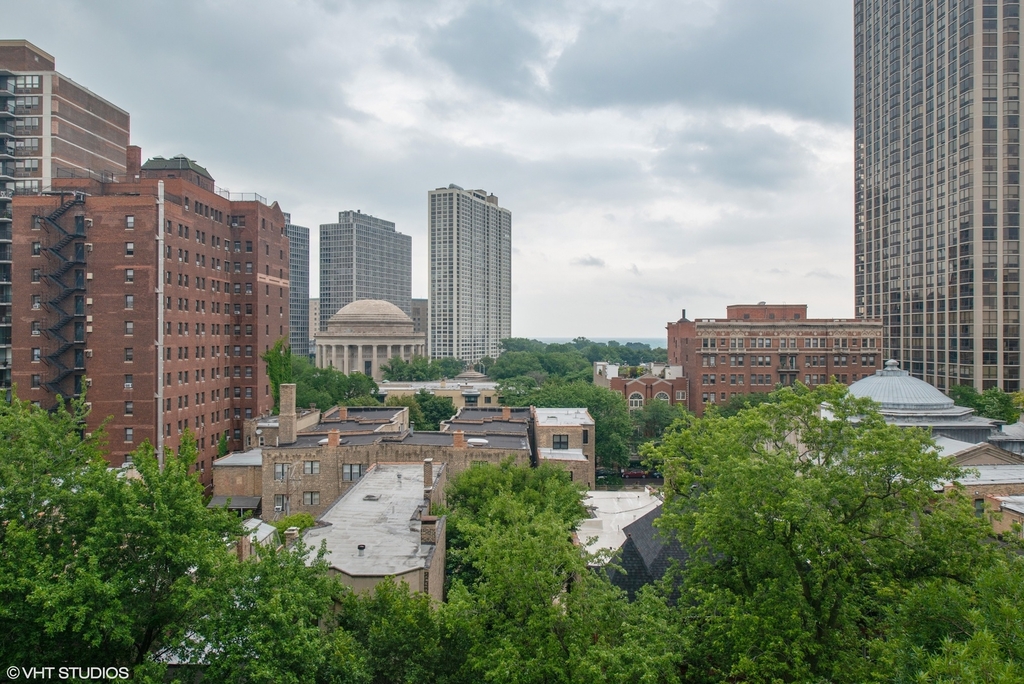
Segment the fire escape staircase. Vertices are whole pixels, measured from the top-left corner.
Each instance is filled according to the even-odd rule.
[[[74,374],[75,369],[64,361],[64,355],[75,346],[84,346],[84,339],[76,340],[74,335],[66,336],[65,329],[76,317],[84,317],[84,313],[69,313],[62,305],[73,293],[85,291],[85,281],[76,277],[70,285],[63,279],[73,268],[85,264],[84,242],[75,243],[69,255],[65,251],[76,240],[85,240],[85,220],[83,216],[74,216],[75,227],[73,232],[66,231],[57,221],[72,207],[85,204],[84,195],[76,193],[73,199],[63,203],[57,210],[42,219],[44,226],[57,240],[47,247],[46,254],[52,261],[54,267],[43,277],[55,287],[55,293],[45,304],[49,315],[45,331],[46,337],[55,345],[48,350],[43,360],[53,369],[54,374],[44,385],[52,393],[66,397],[73,394],[65,391],[63,385],[67,377]]]

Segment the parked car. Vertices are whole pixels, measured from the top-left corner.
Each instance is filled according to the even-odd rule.
[[[623,470],[622,475],[623,478],[644,478],[648,477],[648,472],[640,468],[628,468]]]

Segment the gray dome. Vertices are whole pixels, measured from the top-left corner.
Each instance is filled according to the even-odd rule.
[[[353,325],[368,324],[412,324],[413,320],[397,306],[387,301],[366,299],[352,302],[341,309],[330,318],[328,322]]]
[[[947,411],[954,408],[954,401],[932,386],[921,380],[911,377],[907,371],[900,369],[898,361],[890,360],[885,362],[885,368],[850,385],[849,390],[851,395],[860,398],[869,398],[880,404],[883,410],[906,411]]]

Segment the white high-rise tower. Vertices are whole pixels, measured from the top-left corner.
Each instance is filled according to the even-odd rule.
[[[496,358],[500,352],[500,340],[511,336],[511,212],[499,206],[497,197],[482,190],[466,190],[454,184],[428,192],[429,238],[429,351],[433,358],[456,357],[471,364],[486,356]]]

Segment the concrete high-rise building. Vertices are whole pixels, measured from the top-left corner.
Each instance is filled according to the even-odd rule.
[[[414,325],[414,332],[426,332],[428,317],[428,299],[423,299],[415,298],[411,300],[411,315]]]
[[[92,407],[87,430],[106,422],[110,461],[117,466],[145,440],[155,445],[159,454],[178,447],[186,429],[194,434],[200,448],[196,466],[204,483],[212,483],[211,465],[220,439],[225,436],[231,449],[243,449],[242,421],[269,412],[273,405],[270,380],[260,356],[289,331],[289,248],[280,207],[255,194],[233,194],[217,189],[208,171],[186,157],[155,158],[142,165],[140,148],[128,147],[129,182],[104,182],[87,178],[54,178],[52,193],[14,196],[14,378],[21,398],[51,409],[60,397],[80,396],[85,390]]]
[[[309,250],[309,228],[292,224],[290,214],[285,211],[285,233],[289,243],[290,302],[289,341],[292,354],[308,358],[310,351],[309,342],[311,335],[309,327],[309,271],[310,267]]]
[[[320,332],[320,302],[319,298],[309,298],[309,336],[311,343],[315,332]]]
[[[957,384],[1020,390],[1020,3],[991,0],[917,0],[913,2],[855,0],[855,302],[857,318],[881,318],[884,326],[884,352],[914,376],[944,390]]]
[[[456,357],[471,364],[486,356],[496,358],[500,353],[500,340],[511,336],[511,212],[499,206],[497,197],[482,190],[466,190],[453,184],[428,192],[429,244],[429,321],[428,348],[432,358]]]
[[[125,174],[126,147],[129,141],[130,118],[128,113],[55,71],[54,58],[25,40],[0,40],[0,388],[11,387],[11,246],[12,199],[13,193],[35,193],[51,188],[53,178],[79,177],[110,178]]]
[[[408,316],[411,312],[411,237],[396,231],[394,223],[355,211],[341,211],[337,223],[320,225],[320,331],[326,331],[326,322],[343,307],[357,300],[371,299],[387,301],[397,306]]]

